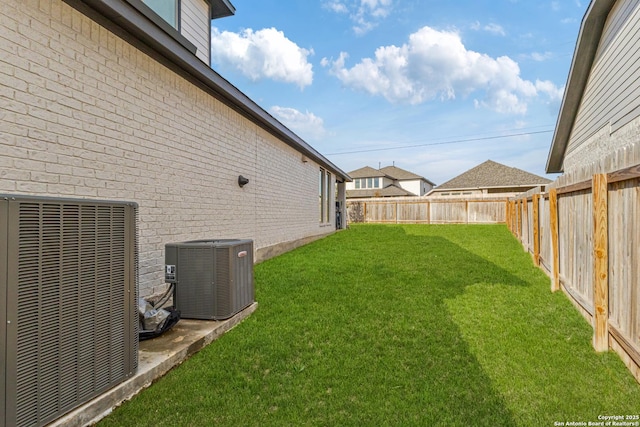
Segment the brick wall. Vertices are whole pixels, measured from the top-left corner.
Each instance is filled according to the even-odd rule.
[[[163,289],[164,243],[199,238],[251,238],[257,249],[331,232],[335,227],[319,225],[318,198],[318,163],[303,162],[301,154],[191,83],[59,0],[3,0],[0,12],[0,192],[7,193],[136,201],[139,205],[141,295],[152,294]],[[250,178],[250,183],[241,189],[237,184],[238,174]]]

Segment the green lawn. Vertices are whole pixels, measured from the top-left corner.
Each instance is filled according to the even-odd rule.
[[[100,426],[270,426],[316,425],[321,426],[553,426],[555,422],[596,422],[599,415],[635,415],[640,413],[640,387],[615,353],[597,354],[591,348],[591,328],[561,293],[549,293],[549,279],[532,264],[531,259],[503,225],[406,226],[353,225],[350,229],[255,266],[256,298],[260,307],[251,317],[177,368],[101,422]]]

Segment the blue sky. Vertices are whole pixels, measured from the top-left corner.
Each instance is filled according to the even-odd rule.
[[[376,168],[394,164],[440,184],[488,159],[547,177],[544,169],[582,17],[588,6],[588,0],[537,1],[529,0],[231,0],[236,9],[235,16],[212,21],[212,67],[253,100],[346,172],[368,165]]]

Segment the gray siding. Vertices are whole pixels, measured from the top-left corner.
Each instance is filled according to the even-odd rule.
[[[197,51],[196,56],[206,64],[210,65],[210,6],[205,0],[181,0],[181,34],[197,47]]]
[[[611,134],[640,116],[640,0],[622,0],[617,3],[608,18],[592,70],[571,136],[566,155],[568,162],[572,163],[570,158],[587,149],[593,136],[607,128]],[[615,137],[609,142],[615,146]]]

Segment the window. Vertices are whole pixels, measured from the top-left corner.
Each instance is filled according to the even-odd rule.
[[[325,187],[324,178],[324,170],[321,168],[319,172],[319,221],[322,222],[324,217],[324,206],[325,204],[323,203],[324,199],[326,193],[325,192],[324,185]]]
[[[146,5],[173,27],[177,29],[178,27],[177,16],[178,18],[178,4],[179,0],[142,0]]]
[[[319,217],[321,223],[329,223],[331,218],[331,200],[330,191],[332,179],[331,177],[331,173],[321,168],[319,174],[319,205],[320,219]]]
[[[331,190],[330,192],[332,179],[331,178],[331,173],[328,171],[326,171],[326,184],[325,189],[326,187],[325,196],[326,200],[324,201],[326,202],[325,221],[327,223],[331,222]]]
[[[355,182],[355,189],[363,189],[380,188],[380,178],[375,177],[377,178],[358,178],[354,180]]]

